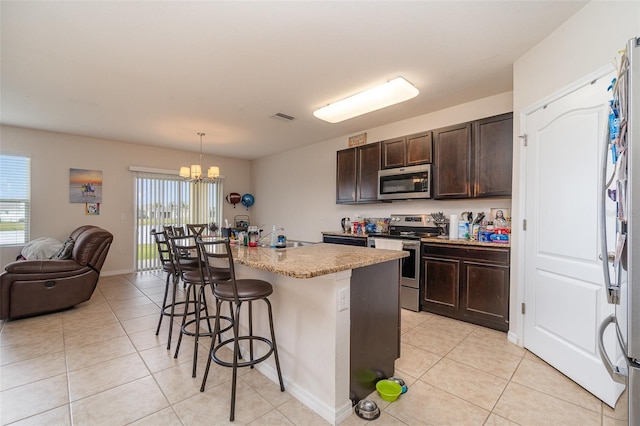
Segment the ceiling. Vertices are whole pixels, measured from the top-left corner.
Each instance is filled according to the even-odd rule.
[[[205,153],[244,159],[254,159],[435,111],[446,107],[512,90],[512,63],[584,6],[586,1],[290,1],[10,1],[1,1],[1,86],[0,121],[4,124],[141,144],[199,151],[198,132],[204,132]],[[315,109],[400,75],[420,89],[420,94],[412,100],[336,124],[325,123],[311,115]],[[272,117],[278,112],[295,117],[292,121]]]

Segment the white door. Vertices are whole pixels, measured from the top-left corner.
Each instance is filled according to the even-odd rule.
[[[524,130],[527,135],[525,209],[525,285],[524,346],[612,407],[624,387],[612,381],[601,361],[597,347],[597,330],[604,317],[613,312],[612,304],[608,306],[604,289],[598,227],[598,202],[601,180],[601,162],[608,112],[607,103],[610,98],[607,88],[615,75],[611,74],[555,99],[525,117]],[[615,335],[605,335],[607,348],[610,354],[615,353]],[[615,211],[607,211],[607,216],[614,227]]]

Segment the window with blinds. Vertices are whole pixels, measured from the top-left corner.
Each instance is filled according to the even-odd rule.
[[[18,245],[28,242],[30,237],[30,158],[18,156],[0,155],[0,246]]]
[[[186,224],[215,224],[219,226],[222,219],[222,179],[218,179],[213,182],[188,182],[176,175],[168,175],[138,172],[136,179],[137,210],[137,242],[136,259],[137,271],[156,269],[161,267],[154,238],[151,232],[154,228],[159,232],[163,231],[165,226],[181,227],[186,231]]]

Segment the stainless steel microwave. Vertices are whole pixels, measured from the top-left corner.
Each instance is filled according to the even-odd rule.
[[[378,199],[383,200],[425,199],[431,198],[431,164],[420,165],[381,170],[378,171]]]

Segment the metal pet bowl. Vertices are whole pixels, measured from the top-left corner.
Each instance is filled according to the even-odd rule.
[[[406,384],[404,380],[398,377],[391,377],[387,380],[393,381],[397,383],[401,386],[402,390],[402,394],[406,393],[407,392],[407,388]]]
[[[356,405],[355,410],[356,415],[361,418],[365,420],[373,420],[377,419],[380,415],[380,410],[375,402],[368,400],[362,400],[359,401]]]

